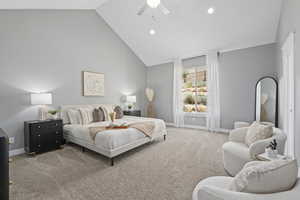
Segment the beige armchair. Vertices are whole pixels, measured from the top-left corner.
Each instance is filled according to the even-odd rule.
[[[225,170],[232,176],[235,176],[243,167],[246,163],[251,161],[256,160],[256,156],[260,154],[265,152],[265,148],[272,142],[275,138],[278,144],[278,153],[283,155],[286,140],[286,136],[281,130],[277,128],[273,128],[273,136],[267,139],[258,141],[254,143],[248,147],[245,143],[245,138],[247,133],[248,127],[244,127],[242,128],[238,128],[231,131],[229,137],[229,141],[223,145],[223,161]]]
[[[293,189],[285,192],[281,192],[268,194],[259,194],[239,192],[235,192],[228,189],[233,179],[232,177],[225,177],[222,176],[218,177],[210,177],[202,181],[198,184],[194,190],[193,195],[193,200],[295,200],[299,198],[300,194],[300,184],[299,177],[296,184]]]

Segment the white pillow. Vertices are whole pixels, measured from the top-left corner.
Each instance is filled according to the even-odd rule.
[[[105,117],[105,121],[111,121],[110,114],[110,113],[114,112],[114,110],[115,106],[113,105],[108,104],[106,105],[101,105],[101,107],[104,112]]]
[[[82,124],[82,121],[81,116],[79,110],[75,109],[71,109],[67,111],[67,114],[69,118],[70,123],[73,124]]]
[[[87,108],[79,108],[80,114],[81,114],[82,124],[89,124],[93,122],[93,109]]]
[[[272,137],[273,133],[273,129],[272,126],[268,125],[264,125],[259,122],[253,122],[251,126],[248,129],[245,139],[245,143],[249,146],[257,141],[266,139]]]
[[[297,180],[298,173],[297,160],[277,160],[275,161],[255,161],[247,163],[241,171],[236,175],[231,184],[229,189],[233,191],[239,192],[254,193],[272,193],[286,191],[291,189],[295,184]]]

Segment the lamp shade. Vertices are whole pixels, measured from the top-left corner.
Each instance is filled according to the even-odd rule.
[[[31,96],[31,104],[34,105],[48,105],[52,104],[52,94],[50,93],[32,93]]]
[[[136,103],[136,96],[126,96],[126,101],[129,103]]]

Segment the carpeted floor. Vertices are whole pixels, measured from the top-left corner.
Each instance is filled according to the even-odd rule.
[[[14,183],[11,187],[10,200],[191,200],[192,192],[195,186],[200,180],[210,176],[222,175],[226,175],[222,163],[222,154],[221,147],[228,137],[224,134],[209,133],[204,131],[185,129],[168,128],[168,136],[166,141],[159,141],[148,144],[124,154],[115,159],[115,166],[111,167],[108,159],[100,155],[90,151],[83,153],[79,147],[75,145],[67,145],[64,149],[42,154],[35,157],[29,157],[25,155],[15,157],[13,162],[10,166],[11,179]]]

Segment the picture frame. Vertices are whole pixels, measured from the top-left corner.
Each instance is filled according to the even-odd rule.
[[[88,71],[84,71],[82,72],[83,82],[83,96],[91,96],[89,97],[96,96],[104,96],[105,94],[105,75],[102,73],[92,72]]]

